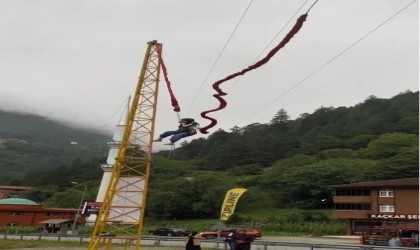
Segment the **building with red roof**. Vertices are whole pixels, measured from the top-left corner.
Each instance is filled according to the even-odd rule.
[[[28,226],[51,228],[58,228],[71,230],[74,221],[78,212],[78,209],[72,208],[49,208],[30,200],[19,198],[8,198],[6,199],[0,199],[0,226],[7,226],[11,227],[16,226],[21,226],[30,227]],[[86,220],[86,216],[80,215],[77,219],[76,225],[84,224]]]

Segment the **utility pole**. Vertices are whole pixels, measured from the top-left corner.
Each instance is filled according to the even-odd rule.
[[[82,208],[83,203],[84,199],[87,189],[87,185],[85,185],[85,186],[81,200],[76,214],[74,219],[74,223],[73,223],[71,231],[72,231],[72,234],[74,234],[74,230],[77,222],[77,218],[80,216],[80,211]],[[78,183],[76,182],[70,182],[73,184],[78,185]]]

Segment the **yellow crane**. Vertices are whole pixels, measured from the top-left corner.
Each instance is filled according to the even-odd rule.
[[[90,250],[101,248],[108,249],[132,246],[137,250],[141,248],[141,239],[150,171],[152,156],[152,143],[154,131],[161,65],[161,56],[162,45],[155,40],[148,43],[136,89],[131,102],[124,132],[104,199],[97,217],[88,248]]]

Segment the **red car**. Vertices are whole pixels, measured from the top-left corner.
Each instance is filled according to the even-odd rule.
[[[249,235],[253,237],[254,239],[262,237],[262,233],[257,230],[253,229],[242,229],[228,228],[230,229],[221,230],[220,232],[220,236],[221,238],[225,238],[231,233],[236,230],[237,231],[241,230],[245,230],[247,235]],[[217,230],[211,230],[213,231],[209,231],[201,232],[202,237],[206,238],[207,239],[212,239],[217,238],[218,233]]]

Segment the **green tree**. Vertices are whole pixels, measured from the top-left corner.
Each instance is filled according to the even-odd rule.
[[[52,185],[45,185],[47,186],[43,186],[35,187],[31,189],[25,191],[20,194],[20,197],[28,199],[38,203],[42,203],[46,200],[54,196],[59,190],[58,186]]]
[[[374,180],[413,177],[418,176],[418,135],[419,99],[418,92],[407,91],[386,100],[372,96],[352,107],[321,107],[311,114],[306,113],[294,120],[290,118],[285,110],[280,110],[270,123],[257,122],[241,127],[235,126],[228,131],[219,129],[206,138],[199,138],[184,143],[175,150],[175,160],[168,159],[168,150],[153,154],[147,206],[147,217],[156,219],[217,218],[226,191],[231,188],[243,187],[248,189],[238,204],[238,212],[261,208],[275,207],[327,208],[331,208],[331,185]],[[28,132],[27,127],[14,130],[8,125],[7,129],[0,128],[0,138],[9,138],[12,134],[29,141],[8,141],[0,143],[1,171],[0,181],[17,185],[34,185],[36,189],[26,192],[25,196],[38,202],[60,207],[76,207],[85,184],[89,186],[86,200],[94,200],[102,175],[100,165],[104,163],[104,157],[94,157],[89,153],[80,155],[80,152],[99,152],[96,146],[83,148],[69,147],[68,141],[74,133],[74,129],[61,128],[56,131],[50,126],[50,132],[36,127],[52,125],[36,119],[34,130]],[[309,214],[298,214],[298,221],[311,220],[317,217]],[[34,118],[22,117],[29,125]],[[91,136],[87,141],[94,143],[97,139]],[[74,186],[72,180],[82,184]]]
[[[366,156],[375,159],[389,158],[418,146],[419,139],[417,135],[400,133],[387,133],[382,135],[368,144],[368,146],[364,152]]]
[[[362,181],[366,180],[368,177],[369,170],[375,167],[375,162],[370,160],[350,159],[327,159],[329,160],[320,161],[314,164],[305,165],[283,175],[284,181],[288,187],[289,195],[295,206],[301,208],[316,208],[323,205],[322,200],[326,199],[331,201],[332,190],[331,186],[346,183]]]
[[[83,191],[74,189],[67,189],[66,191],[54,193],[55,194],[51,197],[45,200],[44,204],[46,207],[67,208],[78,208],[83,194]]]

